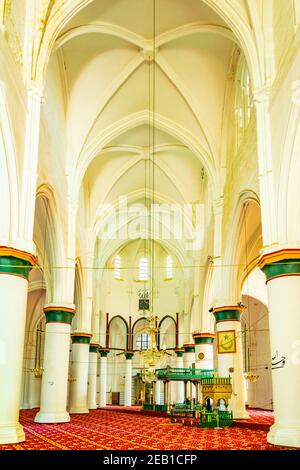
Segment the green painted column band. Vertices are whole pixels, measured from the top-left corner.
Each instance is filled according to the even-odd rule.
[[[72,343],[73,344],[89,344],[91,339],[91,337],[90,336],[80,335],[71,335]]]
[[[195,346],[193,345],[187,345],[182,347],[184,347],[184,352],[187,353],[194,353],[195,351]]]
[[[125,358],[129,360],[131,360],[134,355],[134,352],[126,352],[125,354]]]
[[[267,280],[269,280],[274,277],[288,275],[296,274],[300,274],[300,260],[298,259],[286,259],[270,264],[266,264],[262,269],[267,278]]]
[[[100,352],[101,357],[107,357],[107,355],[108,355],[110,351],[107,349],[99,349],[99,354]]]
[[[241,314],[241,310],[237,310],[239,309],[235,310],[223,310],[215,312],[213,312],[216,320],[217,322],[222,321],[240,320]]]
[[[201,344],[213,344],[214,340],[214,338],[212,337],[194,337],[194,340],[196,345]]]
[[[175,352],[178,358],[179,357],[183,357],[184,350],[175,350]]]
[[[32,264],[28,261],[20,259],[16,257],[10,256],[0,256],[0,273],[15,275],[28,279],[29,275],[30,272],[32,268]]]
[[[44,312],[46,319],[46,323],[60,323],[69,324],[71,325],[74,315],[74,313],[68,311],[60,310],[48,310]]]
[[[98,349],[99,347],[95,345],[90,345],[89,348],[89,352],[93,353],[97,353],[98,351]]]

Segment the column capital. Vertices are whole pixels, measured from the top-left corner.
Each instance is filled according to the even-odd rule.
[[[92,335],[91,333],[81,332],[72,332],[71,335],[72,344],[89,344],[91,339]]]
[[[41,102],[44,100],[44,86],[32,80],[27,84],[27,91],[28,95],[34,96],[35,98]]]
[[[195,351],[195,344],[185,344],[183,345],[184,353],[194,353]]]
[[[231,306],[227,306],[217,307],[212,309],[212,312],[215,317],[217,323],[225,321],[240,321],[240,319],[243,309],[243,307],[238,305],[233,305]]]
[[[125,355],[126,360],[131,360],[134,355],[134,351],[127,351],[126,350]]]
[[[300,276],[300,247],[281,247],[276,250],[270,251],[266,251],[262,254],[258,264],[259,268],[263,271],[267,278],[267,282],[275,278],[291,276]]]
[[[183,348],[177,348],[175,349],[174,350],[174,351],[178,358],[179,357],[183,357],[183,353],[185,352]]]
[[[213,344],[215,338],[215,334],[207,332],[203,332],[195,331],[193,333],[193,338],[195,342],[196,346],[198,344]]]
[[[269,102],[271,93],[271,87],[269,86],[263,86],[265,87],[258,88],[254,90],[253,91],[253,101],[256,105],[259,104],[264,104]]]
[[[60,323],[72,325],[71,324],[75,314],[75,310],[72,308],[64,306],[62,306],[54,304],[49,304],[44,307],[44,312],[46,319],[46,323]]]
[[[100,345],[96,343],[90,343],[89,348],[89,352],[92,353],[97,353]]]
[[[222,196],[214,200],[213,201],[213,210],[215,215],[220,214],[222,214],[224,205],[224,200],[223,196]]]
[[[101,357],[107,357],[108,353],[109,355],[110,350],[107,348],[99,348],[99,352]]]
[[[4,246],[0,246],[0,273],[5,274],[18,276],[24,278],[28,281],[29,273],[33,266],[37,265],[37,258],[32,254],[15,248]]]

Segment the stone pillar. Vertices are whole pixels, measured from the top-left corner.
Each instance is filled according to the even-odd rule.
[[[19,410],[21,390],[23,356],[25,329],[25,325],[27,302],[28,280],[29,273],[36,260],[34,256],[28,253],[15,249],[1,246],[0,249],[0,296],[1,300],[0,319],[0,444],[13,443],[20,442],[25,440],[25,435],[22,427],[19,422]]]
[[[195,362],[195,344],[184,344],[183,347],[184,352],[183,359],[183,364],[184,368],[190,368]]]
[[[19,233],[19,237],[25,241],[28,248],[31,252],[33,245],[33,235],[35,211],[36,193],[37,189],[38,169],[39,146],[40,140],[40,122],[41,104],[43,100],[43,87],[32,80],[27,90],[26,121],[26,125],[24,145],[24,156],[22,160],[22,173],[20,189],[22,190],[20,197],[20,206]]]
[[[98,352],[99,344],[92,343],[89,347],[89,358],[88,381],[88,388],[87,395],[88,409],[97,409],[96,392],[97,394],[97,372]]]
[[[125,353],[126,361],[125,384],[125,406],[131,406],[132,404],[132,358],[134,354],[132,351],[128,351]]]
[[[242,307],[237,306],[225,306],[214,308],[213,311],[216,321],[216,330],[218,354],[218,374],[222,377],[232,376],[232,385],[233,391],[230,403],[234,419],[248,419],[249,417],[245,407],[245,387],[243,361],[242,340],[241,323],[240,319],[242,312]]]
[[[270,337],[272,357],[272,372],[273,402],[275,418],[275,423],[270,429],[267,438],[268,442],[276,445],[300,447],[300,352],[300,313],[300,249],[284,248],[275,252],[266,253],[262,256],[259,265],[267,277],[267,289],[268,287]]]
[[[168,381],[165,381],[164,379],[163,383],[164,399],[164,405],[168,405]]]
[[[196,393],[196,403],[201,403],[200,385],[201,384],[197,381],[193,384],[195,385]]]
[[[195,345],[193,344],[184,344],[183,347],[184,351],[183,360],[184,368],[192,368],[193,364],[195,364]],[[191,399],[195,398],[195,389],[189,386],[187,389],[187,398]]]
[[[109,349],[104,348],[100,348],[99,350],[100,354],[100,393],[99,406],[101,407],[105,407],[106,405],[107,380],[107,356],[109,353]]]
[[[83,332],[75,332],[71,334],[72,342],[71,376],[73,380],[70,384],[70,413],[85,414],[89,412],[87,405],[87,396],[89,361],[89,346],[92,334]]]
[[[211,333],[205,332],[193,332],[193,336],[195,343],[195,352],[196,368],[198,369],[214,371],[213,343],[214,341],[215,335]]]
[[[44,370],[42,378],[40,410],[35,417],[35,422],[42,423],[70,422],[70,418],[67,409],[68,378],[69,362],[70,336],[71,323],[75,312],[74,305],[66,306],[62,306],[55,304],[48,304],[44,309],[46,320],[45,336],[44,359],[43,366]]]
[[[161,381],[159,380],[158,379],[155,383],[155,404],[160,405],[161,403]]]
[[[187,386],[188,388],[188,381],[184,381],[184,401],[185,403],[188,397]]]
[[[184,386],[184,381],[178,381],[177,384],[177,403],[184,403],[185,397],[184,398],[185,393],[184,389],[185,385]],[[179,348],[174,350],[177,356],[177,360],[176,367],[180,369],[184,368],[183,367],[183,356],[184,350],[183,348],[181,349]]]
[[[170,381],[167,381],[166,386],[166,399],[165,401],[167,405],[167,406],[169,410],[170,400]]]
[[[96,400],[97,406],[98,406],[100,399],[100,362],[101,358],[99,354],[97,360],[97,369],[96,386]],[[99,350],[98,351],[99,353]]]
[[[35,366],[35,359],[36,361],[35,355],[36,351],[35,350],[35,346],[31,346],[33,347],[27,349],[27,354],[31,355],[28,361],[24,361],[25,365],[29,365],[29,369],[27,372],[27,408],[32,409],[36,408],[40,406],[41,381],[43,371],[38,372],[34,370]],[[26,348],[25,353],[26,355]]]

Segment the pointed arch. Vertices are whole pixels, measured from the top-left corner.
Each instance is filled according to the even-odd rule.
[[[109,336],[109,347],[111,347],[111,341],[112,339],[111,330],[115,322],[118,321],[125,327],[125,332],[124,337],[125,335],[124,349],[128,349],[129,328],[127,321],[120,315],[116,315],[110,319],[108,326]]]
[[[262,239],[261,216],[259,200],[258,196],[253,191],[247,190],[240,194],[232,220],[232,230],[228,245],[224,259],[226,286],[228,293],[228,298],[236,299],[240,299],[242,287],[244,281],[248,275],[257,264],[262,246]]]

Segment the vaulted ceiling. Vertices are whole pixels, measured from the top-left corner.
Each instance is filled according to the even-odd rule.
[[[224,135],[227,130],[226,108],[228,91],[232,77],[232,61],[237,45],[233,34],[220,17],[200,0],[156,0],[155,21],[152,0],[95,0],[82,9],[67,25],[58,37],[52,59],[59,63],[65,98],[65,109],[70,167],[77,169],[89,200],[90,217],[95,220],[98,205],[105,202],[114,203],[119,196],[136,193],[140,199],[150,167],[154,164],[154,192],[157,197],[172,202],[185,203],[203,202],[207,188],[220,177],[220,172]],[[151,160],[150,148],[154,143],[154,155]]]

